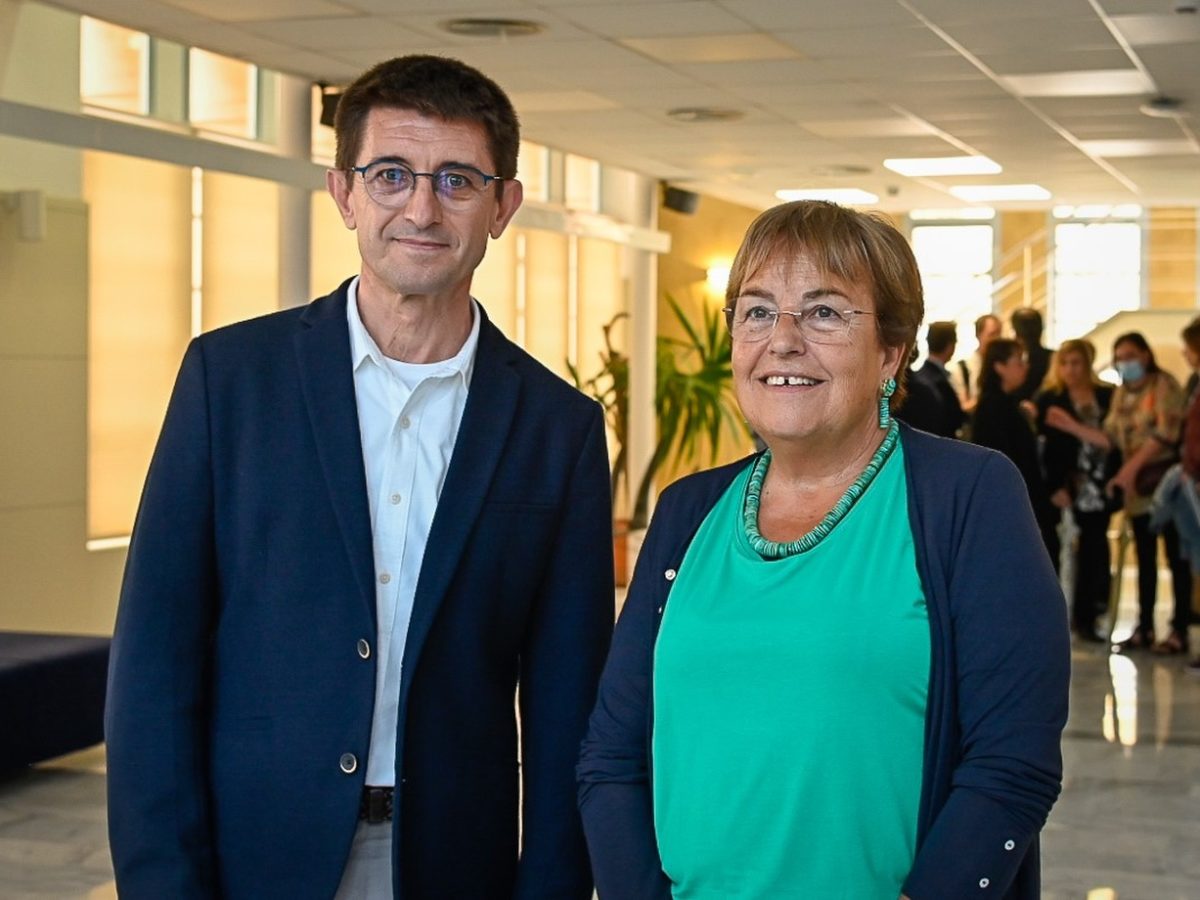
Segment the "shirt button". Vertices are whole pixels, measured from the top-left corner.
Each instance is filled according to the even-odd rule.
[[[411,419],[407,416],[405,416],[400,419],[399,425],[400,424],[401,429],[408,429],[411,425]]]
[[[385,572],[379,575],[378,582],[385,585],[390,582],[391,578],[390,574]]]
[[[677,573],[675,569],[667,569],[664,574],[664,577],[669,581],[673,581],[676,577]]]
[[[401,502],[401,494],[397,493],[390,494],[389,500],[391,504],[396,505]]]
[[[1015,843],[1012,839],[1005,841],[1004,848],[1007,851],[1012,851],[1015,847]]]
[[[989,885],[991,881],[985,877],[980,879],[979,886],[982,889],[986,889]]]
[[[356,771],[358,763],[356,756],[351,753],[345,753],[340,757],[339,764],[340,769],[346,774],[351,774]]]
[[[370,658],[370,643],[365,639],[359,639],[357,643],[357,651],[359,656],[364,660]]]

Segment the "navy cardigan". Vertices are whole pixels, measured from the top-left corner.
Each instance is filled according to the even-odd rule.
[[[1069,638],[1063,597],[1037,529],[1023,481],[1011,463],[996,452],[902,427],[910,525],[929,612],[931,651],[917,853],[903,891],[914,900],[980,897],[1032,900],[1040,895],[1038,835],[1061,788],[1060,736],[1068,714]],[[670,897],[669,882],[662,871],[653,826],[650,749],[653,647],[674,576],[701,521],[748,460],[684,478],[664,491],[637,563],[634,579],[615,634],[578,768],[580,805],[599,893],[602,900],[647,900]],[[862,652],[884,652],[866,639]]]

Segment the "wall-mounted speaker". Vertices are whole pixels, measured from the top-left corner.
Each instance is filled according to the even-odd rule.
[[[698,206],[700,195],[694,192],[670,186],[665,186],[663,196],[663,204],[666,208],[679,213],[689,215],[694,214]]]
[[[334,120],[337,106],[341,96],[341,91],[334,91],[330,92],[323,92],[321,96],[321,111],[319,120],[320,124],[332,128],[334,125]]]

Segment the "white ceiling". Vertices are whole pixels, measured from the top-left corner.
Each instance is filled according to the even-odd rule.
[[[850,187],[869,190],[889,209],[962,206],[947,190],[957,184],[1038,183],[1059,203],[1200,204],[1200,14],[1175,14],[1176,0],[612,0],[197,0],[54,0],[63,7],[317,81],[343,83],[376,61],[413,51],[455,56],[482,69],[509,91],[521,116],[524,137],[649,174],[693,190],[762,208],[773,203],[776,189]],[[894,174],[881,166],[885,158],[959,155],[983,153],[1004,167],[998,175],[915,179]],[[507,40],[454,37],[440,27],[450,17],[498,17],[535,20],[546,27],[540,35]],[[699,105],[744,111],[741,122],[683,123],[666,116],[669,109]],[[1181,99],[1188,118],[1150,118],[1138,109],[1156,93]],[[865,167],[866,174],[840,174],[846,166]]]

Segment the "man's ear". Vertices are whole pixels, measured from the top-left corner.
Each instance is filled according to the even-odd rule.
[[[523,187],[520,181],[515,179],[504,180],[502,194],[496,205],[496,213],[489,231],[491,237],[496,240],[500,237],[520,206],[523,199]]]
[[[347,177],[347,173],[332,169],[326,169],[326,186],[338,209],[347,228],[353,231],[356,227],[356,223],[354,211],[350,201],[350,196],[353,186],[353,176]]]

